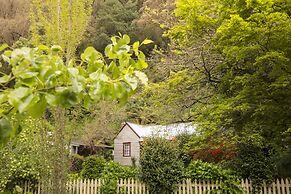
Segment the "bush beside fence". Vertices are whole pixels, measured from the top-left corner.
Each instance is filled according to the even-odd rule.
[[[219,189],[220,187],[219,181],[204,181],[198,180],[192,181],[189,179],[183,181],[177,185],[177,190],[172,194],[197,194],[208,193],[215,190]],[[102,194],[101,189],[104,182],[100,179],[91,180],[81,179],[67,181],[67,194]],[[118,181],[116,193],[123,194],[147,194],[149,193],[148,189],[145,184],[138,180],[132,179],[121,179]],[[291,194],[291,179],[284,179],[278,180],[278,179],[269,185],[264,182],[261,188],[260,194]],[[26,194],[30,193],[37,194],[48,194],[48,185],[44,184],[38,184],[33,187],[26,181],[22,187],[22,193]],[[243,191],[243,194],[248,194],[252,192],[252,182],[248,180],[242,180],[240,185]]]

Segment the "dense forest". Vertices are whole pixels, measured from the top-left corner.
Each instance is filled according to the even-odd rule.
[[[125,121],[141,124],[193,123],[197,126],[198,134],[180,137],[178,146],[183,154],[184,165],[189,164],[191,160],[201,160],[223,168],[232,170],[239,178],[250,178],[258,182],[291,176],[291,1],[287,0],[81,0],[77,1],[39,0],[0,0],[0,49],[1,57],[0,132],[0,192],[15,187],[16,181],[29,180],[48,179],[52,176],[62,176],[75,173],[68,166],[78,160],[70,157],[65,148],[71,140],[80,140],[93,148],[97,145],[113,146],[113,140]],[[43,64],[40,69],[28,66],[29,60],[34,64]],[[105,158],[110,158],[110,153],[102,153]],[[23,53],[23,58],[19,57],[19,53]]]

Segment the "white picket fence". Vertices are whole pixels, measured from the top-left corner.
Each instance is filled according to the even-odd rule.
[[[188,179],[183,181],[177,185],[177,190],[172,194],[201,194],[210,193],[214,190],[219,189],[220,185],[218,181],[202,181],[198,180],[192,181]],[[78,179],[76,180],[72,180],[67,182],[67,194],[101,194],[102,180],[84,180]],[[118,187],[116,193],[129,194],[150,194],[145,184],[138,180],[132,179],[122,179],[118,181]],[[270,184],[263,183],[261,189],[260,194],[291,194],[291,179],[282,179],[280,180],[276,180]],[[22,188],[24,194],[30,193],[37,194],[46,194],[49,192],[43,192],[48,185],[42,184],[38,184],[33,187],[27,182],[25,182]],[[252,185],[251,181],[247,180],[242,180],[240,185],[242,189],[244,194],[250,194],[252,191]]]

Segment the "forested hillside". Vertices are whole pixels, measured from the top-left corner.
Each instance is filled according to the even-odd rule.
[[[190,122],[198,126],[198,135],[181,138],[179,148],[188,160],[200,160],[213,163],[234,171],[239,178],[250,178],[258,182],[275,178],[291,176],[291,1],[287,0],[82,0],[78,1],[38,0],[0,0],[0,35],[1,69],[0,154],[2,158],[0,162],[0,189],[12,187],[15,181],[30,179],[34,180],[66,167],[62,166],[54,167],[61,160],[68,160],[68,156],[61,156],[65,145],[72,140],[78,139],[92,147],[96,145],[111,145],[123,122],[128,121],[141,124],[164,124]],[[45,59],[49,60],[41,70],[32,70],[23,74],[28,68],[26,59],[22,61],[17,57],[19,50],[9,51],[7,50],[22,47],[38,47],[38,51],[22,50],[24,56],[38,64]],[[59,145],[54,154],[50,148],[51,134],[61,134],[53,145]],[[14,93],[6,93],[15,87],[22,88]],[[29,143],[31,137],[36,140],[34,146]],[[40,96],[28,96],[30,91]],[[43,158],[34,155],[46,153]],[[41,107],[36,111],[31,111],[33,107]],[[66,77],[62,79],[58,76],[63,73]],[[36,152],[31,154],[30,150],[35,148]],[[58,87],[63,87],[58,91],[53,90]],[[40,115],[36,119],[33,114]],[[61,45],[56,47],[49,48],[54,45]],[[44,87],[49,82],[49,88]],[[8,125],[8,119],[13,126]],[[24,119],[24,126],[20,125]],[[59,132],[58,127],[64,130]],[[26,154],[16,155],[21,152]]]

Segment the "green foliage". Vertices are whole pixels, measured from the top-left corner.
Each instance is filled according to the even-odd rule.
[[[180,154],[180,158],[182,159],[184,166],[185,167],[189,165],[192,159],[192,155],[190,153],[187,145],[188,143],[194,135],[192,134],[183,133],[176,136],[175,141],[177,141]]]
[[[81,41],[90,19],[92,11],[92,6],[93,0],[80,0],[75,2],[68,0],[57,1],[57,0],[42,1],[38,0],[31,0],[30,19],[31,24],[30,29],[32,35],[32,41],[34,45],[44,44],[49,45],[54,45],[58,44],[64,49],[67,62],[73,58],[75,54],[77,46],[79,45]]]
[[[82,167],[83,167],[81,172],[81,176],[82,178],[91,179],[97,179],[101,177],[104,169],[105,163],[106,165],[106,161],[104,158],[100,157],[92,156],[88,156],[83,163]]]
[[[82,167],[83,167],[81,173],[82,178],[90,179],[105,178],[112,178],[121,179],[134,178],[137,176],[138,172],[137,168],[132,167],[128,166],[123,166],[118,163],[111,161],[108,162],[102,157],[97,156],[93,155],[94,156],[90,156],[86,157]]]
[[[41,117],[47,107],[58,107],[67,108],[72,107],[78,104],[82,104],[86,107],[97,101],[109,99],[116,99],[123,102],[134,92],[139,82],[146,83],[147,79],[146,75],[139,70],[146,68],[145,55],[136,47],[133,49],[129,44],[130,40],[128,36],[124,35],[123,37],[112,37],[112,44],[108,45],[105,50],[105,55],[109,60],[105,60],[101,53],[97,52],[93,47],[88,47],[81,56],[82,61],[81,64],[70,63],[68,66],[64,63],[61,55],[62,51],[61,47],[55,46],[48,48],[47,46],[41,45],[36,48],[29,48],[25,47],[11,51],[6,50],[2,56],[5,61],[11,66],[12,72],[6,76],[4,73],[1,85],[3,89],[0,94],[1,106],[0,112],[1,120],[1,144],[6,141],[7,137],[12,136],[20,128],[15,122],[13,127],[9,127],[11,121],[10,116],[14,114],[17,119],[19,115],[27,114],[36,117]],[[6,87],[12,80],[14,83],[13,87]]]
[[[221,181],[221,188],[214,191],[212,192],[215,193],[231,193],[235,194],[238,193],[242,193],[242,191],[239,186],[239,182],[237,177],[229,170],[224,169],[221,167],[217,165],[205,162],[203,162],[200,160],[195,160],[197,161],[192,161],[189,165],[185,170],[185,175],[184,173],[185,178],[189,178],[193,180],[206,180],[217,181]]]
[[[278,156],[274,151],[275,151],[270,144],[261,141],[256,136],[255,139],[250,137],[246,137],[246,138],[237,143],[237,156],[234,160],[230,162],[228,166],[235,170],[237,174],[240,178],[252,180],[254,191],[258,191],[260,188],[264,180],[269,183],[273,181],[276,175],[276,163]]]
[[[191,162],[187,168],[185,170],[185,174],[186,178],[190,178],[193,180],[197,179],[197,180],[201,179],[202,180],[219,180],[236,179],[236,178],[232,173],[231,171],[223,169],[223,168],[215,164],[204,162],[200,160],[194,160],[196,161],[191,161]]]
[[[120,179],[137,178],[139,172],[137,168],[133,167],[126,166],[122,166],[118,163],[111,161],[107,163],[106,164],[102,173],[102,177],[101,177],[104,181],[102,185],[101,190],[104,193],[113,194],[117,193],[116,192],[118,184],[118,180]]]
[[[29,118],[22,122],[23,129],[21,134],[17,136],[11,141],[6,144],[0,151],[1,158],[0,163],[0,192],[5,191],[12,192],[18,184],[22,183],[22,181],[29,181],[33,184],[37,182],[40,178],[44,176],[49,172],[51,168],[48,164],[44,156],[43,151],[50,152],[45,149],[46,142],[41,141],[45,138],[41,132],[40,128],[44,128],[41,121]]]
[[[139,116],[144,122],[149,123],[171,123],[191,120],[191,113],[192,109],[191,105],[197,102],[202,102],[205,96],[208,92],[206,88],[207,86],[203,89],[198,85],[196,80],[199,79],[200,75],[199,73],[193,72],[187,69],[182,71],[176,72],[170,72],[169,77],[165,78],[166,75],[162,75],[161,79],[167,79],[164,81],[159,81],[155,83],[151,83],[140,93],[132,98],[129,103],[128,108],[129,110]],[[158,70],[158,74],[151,73],[147,73],[151,79],[157,79],[157,76],[161,76],[160,74],[162,70]],[[199,89],[200,93],[194,93]]]
[[[144,182],[149,186],[151,193],[169,193],[175,189],[176,183],[181,182],[183,165],[182,161],[179,157],[179,151],[177,145],[173,142],[160,138],[151,138],[145,140],[141,153],[140,163],[141,167],[141,177]]]
[[[90,24],[90,28],[87,29],[86,37],[80,46],[83,47],[89,45],[91,45],[99,51],[103,51],[107,44],[111,43],[110,37],[116,35],[119,33],[125,33],[129,35],[136,40],[137,32],[136,28],[133,24],[133,20],[135,20],[138,16],[137,1],[131,0],[122,2],[118,0],[108,0],[104,1],[96,1],[93,6],[93,10]]]
[[[288,178],[286,177],[290,178],[291,176],[291,150],[289,150],[289,151],[283,154],[280,159],[278,163],[277,162],[278,175],[279,177]]]
[[[225,128],[230,129],[249,131],[262,131],[262,136],[272,141],[278,141],[277,144],[282,146],[282,139],[285,139],[279,135],[283,133],[290,127],[290,106],[291,102],[289,97],[290,95],[290,39],[287,38],[291,31],[290,24],[290,16],[288,10],[289,4],[282,0],[268,2],[264,1],[234,1],[231,3],[224,1],[219,2],[215,1],[198,0],[191,3],[182,0],[177,2],[177,15],[182,18],[185,23],[177,26],[177,30],[181,25],[187,28],[186,32],[180,31],[185,37],[197,40],[196,35],[207,35],[207,30],[211,30],[215,36],[211,36],[213,43],[213,48],[221,55],[222,61],[216,62],[216,70],[217,75],[212,75],[220,81],[216,85],[217,90],[212,102],[215,105],[210,106],[210,111],[205,113],[210,121],[211,118],[218,125],[223,125]],[[192,35],[188,32],[197,28],[204,29]],[[191,16],[184,10],[201,10],[193,12]],[[206,9],[214,3],[213,9]],[[192,19],[202,21],[193,23]],[[175,34],[177,33],[174,29],[171,33]],[[207,23],[213,23],[213,25],[207,25]],[[276,136],[270,135],[272,132]]]
[[[94,156],[90,156],[85,159],[85,160],[83,164],[83,168],[81,172],[81,176],[82,178],[91,179],[97,179],[99,178],[103,180],[102,186],[101,187],[101,191],[104,193],[112,194],[116,193],[119,178],[120,179],[137,178],[139,172],[137,168],[126,166],[122,166],[118,163],[112,161],[106,162],[105,158]]]
[[[211,98],[206,103],[199,106],[193,106],[192,116],[203,129],[205,144],[211,139],[220,139],[227,134],[232,141],[237,137],[241,137],[245,134],[257,136],[265,144],[265,148],[271,145],[273,151],[279,154],[286,153],[290,144],[290,132],[291,102],[290,98],[291,86],[290,74],[291,70],[290,46],[290,2],[285,0],[275,0],[271,1],[261,0],[250,1],[246,0],[221,1],[209,0],[196,0],[192,1],[178,0],[176,3],[177,7],[174,14],[181,20],[166,34],[175,42],[183,46],[181,50],[187,52],[194,50],[199,50],[196,56],[201,60],[194,60],[195,71],[200,73],[200,86],[207,82],[210,87]],[[260,167],[255,168],[259,170],[269,165],[269,159],[264,158],[265,153],[256,149],[263,162],[257,162]],[[254,159],[252,154],[244,155],[245,161]],[[265,176],[269,172],[261,172],[262,177],[269,178]],[[246,173],[252,173],[246,169]],[[191,56],[191,52],[186,56]]]
[[[67,179],[68,178],[70,180],[75,180],[81,178],[81,177],[80,173],[68,173]]]
[[[103,172],[103,176],[114,177],[118,177],[116,178],[120,179],[137,178],[138,174],[139,173],[138,168],[133,167],[129,166],[123,166],[116,162],[111,161],[107,163],[106,164]]]

